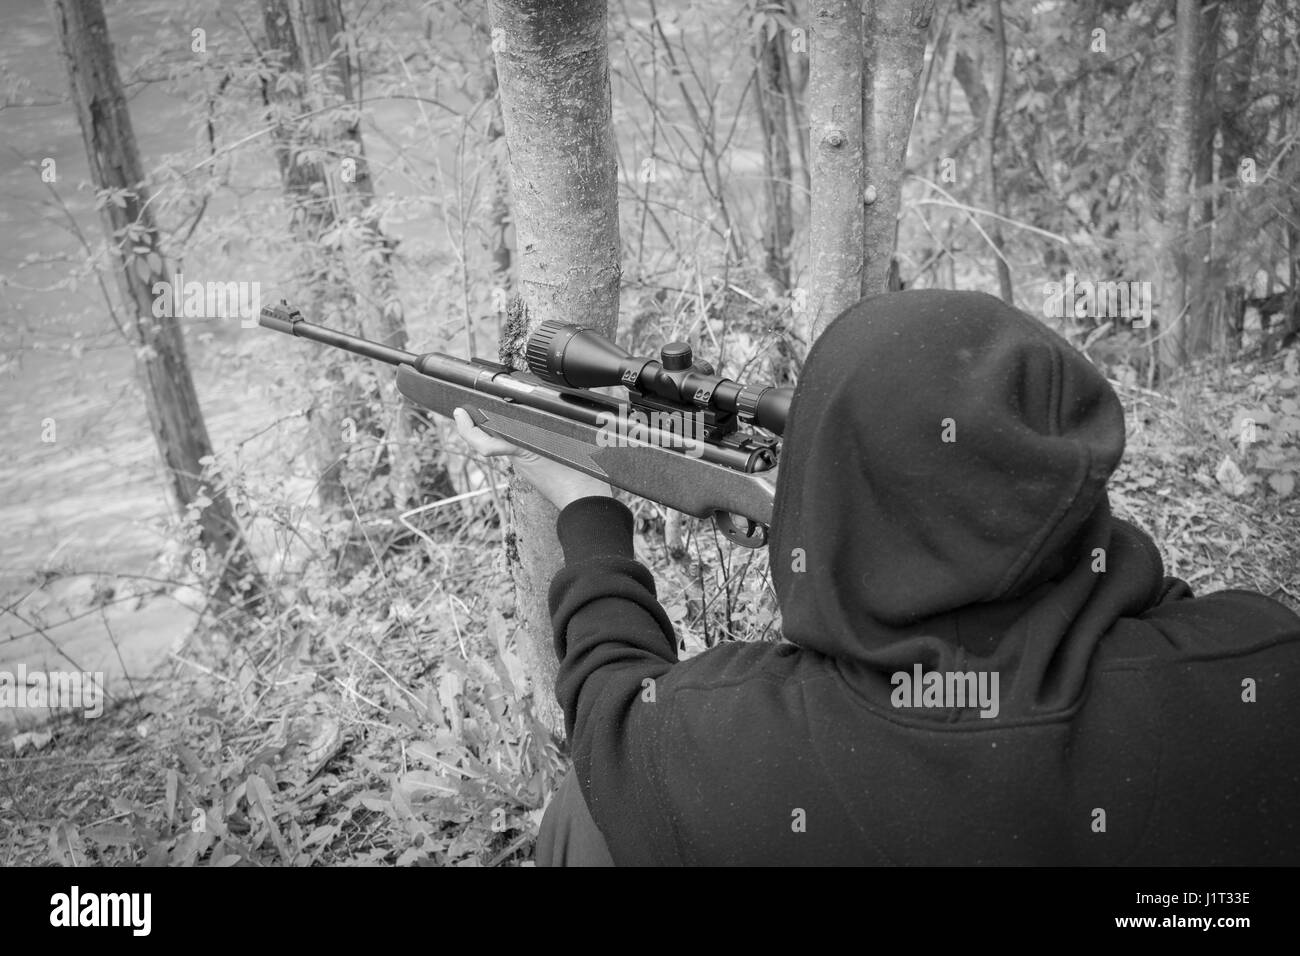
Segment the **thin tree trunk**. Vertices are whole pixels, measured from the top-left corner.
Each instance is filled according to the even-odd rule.
[[[942,50],[936,48],[935,57],[939,57],[942,52],[943,60],[935,90],[935,98],[940,128],[948,128],[952,99],[952,88],[957,69],[956,63],[958,55],[958,30],[955,25],[943,34]],[[947,216],[941,241],[942,254],[936,264],[935,273],[935,286],[939,288],[956,289],[955,263],[951,252],[955,228],[953,218]],[[942,158],[936,157],[936,163],[940,168],[936,170],[936,179],[942,178]]]
[[[957,50],[953,62],[953,76],[961,87],[973,118],[983,128],[984,119],[988,114],[989,94],[981,74],[981,60],[973,57],[965,50]]]
[[[798,168],[804,196],[811,196],[809,148],[809,132],[805,117],[804,95],[806,88],[807,67],[803,57],[794,55],[791,38],[784,50],[782,60],[783,74],[783,84],[799,160]],[[796,22],[800,22],[797,9],[792,0],[786,0],[790,16]],[[802,50],[807,53],[806,39]]]
[[[995,215],[1001,214],[996,153],[998,129],[1004,93],[1006,66],[1005,28],[1002,13],[1002,0],[991,0],[992,30],[992,81],[986,113],[983,119],[983,153],[988,210]],[[992,219],[987,230],[992,244],[1001,297],[1009,304],[1014,305],[1014,295],[1009,267],[1003,255],[1004,243],[998,219]]]
[[[101,0],[50,0],[49,6],[65,59],[73,102],[85,144],[92,181],[99,190],[113,190],[120,200],[100,204],[101,219],[118,267],[114,273],[125,308],[153,435],[166,471],[171,498],[180,513],[197,508],[201,543],[212,567],[219,568],[218,593],[231,598],[261,595],[265,586],[239,526],[230,500],[216,475],[203,476],[203,462],[214,454],[190,372],[180,317],[154,317],[155,285],[169,280],[135,136],[121,86]]]
[[[946,34],[941,49],[935,51],[936,59],[942,52],[943,64],[940,70],[940,81],[935,88],[935,97],[938,114],[938,121],[940,128],[947,128],[950,116],[952,83],[956,72],[956,58],[959,52],[957,30],[956,26]]]
[[[864,181],[862,17],[859,0],[827,0],[816,5],[810,34],[808,97],[810,122],[812,195],[810,239],[813,288],[807,302],[809,321],[807,340],[810,346],[827,324],[862,297],[865,247]]]
[[[348,49],[343,46],[345,24],[340,0],[263,0],[264,23],[269,46],[279,60],[280,80],[269,94],[276,112],[275,143],[284,189],[291,208],[292,230],[299,240],[300,284],[306,297],[301,309],[313,321],[332,322],[349,331],[403,349],[409,341],[391,260],[396,243],[383,232],[360,127],[360,109],[355,103],[357,81]],[[403,508],[422,494],[447,495],[454,490],[444,467],[437,462],[434,433],[423,417],[401,400],[391,376],[378,376],[377,384],[387,407],[399,410],[388,420],[371,415],[364,385],[343,371],[355,364],[365,377],[378,372],[371,365],[346,354],[326,351],[312,367],[311,379],[317,389],[310,425],[320,478],[318,493],[326,510],[349,514],[352,506],[344,479],[350,436],[363,439],[367,448],[375,442],[387,442],[378,455],[365,450],[352,465],[373,464],[374,473],[387,472],[392,505]],[[319,150],[330,158],[320,162],[303,162],[305,150]],[[355,541],[351,559],[366,560],[370,549]]]
[[[511,221],[509,189],[509,177],[504,139],[504,127],[502,119],[495,62],[489,59],[485,64],[484,99],[491,101],[491,115],[487,132],[488,147],[492,172],[489,187],[491,194],[488,217],[489,253],[494,285],[505,297],[514,289],[513,270],[513,254],[509,239],[509,229]]]
[[[489,265],[491,275],[493,311],[497,318],[496,338],[499,342],[505,334],[507,307],[516,294],[515,257],[510,238],[513,219],[508,164],[508,151],[505,139],[495,59],[490,56],[484,63],[483,100],[490,103],[490,116],[486,133],[490,172],[487,187],[490,193],[486,228]]]
[[[321,76],[313,76],[313,64],[328,60],[331,46],[319,47],[322,38],[319,30],[303,29],[301,0],[263,0],[263,20],[270,54],[275,60],[277,78],[267,84],[274,126],[273,139],[283,188],[290,211],[290,229],[297,241],[296,286],[302,299],[296,304],[310,321],[333,325],[353,334],[364,335],[356,292],[338,250],[321,241],[339,227],[336,190],[324,161],[308,160],[307,153],[318,150],[335,157],[343,151],[334,134],[319,135],[320,124],[296,118],[322,105]],[[311,364],[308,380],[314,393],[308,423],[318,475],[317,494],[322,510],[333,516],[347,514],[349,495],[344,479],[349,435],[365,434],[367,422],[357,416],[365,401],[359,382],[346,383],[344,369],[360,360],[333,350],[320,350]],[[322,14],[330,20],[329,0],[324,0]],[[308,49],[314,40],[319,48]]]
[[[1213,233],[1215,218],[1213,191],[1207,189],[1203,200],[1189,208],[1188,265],[1188,337],[1186,345],[1189,355],[1200,355],[1212,350],[1217,332],[1214,320],[1219,311],[1214,305],[1221,300],[1218,283],[1213,282]],[[1195,102],[1197,128],[1193,159],[1195,170],[1193,190],[1198,191],[1214,182],[1214,144],[1218,117],[1216,73],[1218,58],[1218,43],[1223,7],[1218,3],[1204,9],[1199,29]]]
[[[1222,95],[1219,100],[1218,124],[1223,136],[1223,159],[1235,177],[1239,161],[1245,156],[1253,156],[1256,148],[1249,131],[1244,126],[1244,119],[1249,102],[1255,71],[1255,59],[1260,37],[1258,21],[1264,0],[1239,0],[1232,9],[1232,24],[1237,46],[1225,59],[1223,66],[1227,77]]]
[[[769,41],[764,31],[759,31],[755,39],[755,72],[754,97],[763,139],[765,174],[766,220],[764,225],[765,273],[776,282],[780,292],[788,290],[790,283],[790,257],[793,234],[792,207],[792,167],[789,143],[789,122],[785,87],[787,74],[784,32],[778,29]]]
[[[612,336],[618,317],[620,270],[616,157],[613,136],[607,38],[607,10],[605,0],[491,0],[489,8],[515,209],[518,283],[524,309],[502,344],[503,358],[520,367],[527,333],[548,318],[577,323]],[[561,561],[555,530],[556,511],[524,481],[512,481],[513,519],[507,549],[522,618],[521,653],[532,680],[539,719],[555,730],[563,725],[554,694],[556,663],[546,594]]]
[[[1171,123],[1165,162],[1164,224],[1165,279],[1158,354],[1160,370],[1166,374],[1180,367],[1187,358],[1189,319],[1187,314],[1189,265],[1187,256],[1190,202],[1197,127],[1195,101],[1198,79],[1196,59],[1198,51],[1200,0],[1177,0]]]
[[[1222,65],[1225,79],[1216,103],[1217,129],[1221,133],[1220,178],[1228,179],[1237,177],[1242,158],[1258,156],[1257,148],[1245,119],[1250,101],[1253,80],[1255,76],[1255,59],[1260,39],[1258,21],[1264,0],[1240,0],[1230,12],[1232,29],[1236,39],[1236,48],[1226,55]],[[1216,340],[1222,343],[1228,355],[1234,356],[1241,350],[1246,292],[1245,287],[1234,282],[1225,286],[1224,303],[1226,326]]]
[[[1287,312],[1288,334],[1292,340],[1300,334],[1300,230],[1294,225],[1287,225],[1286,230],[1286,246],[1289,261],[1288,270],[1289,287]],[[1300,204],[1293,200],[1292,208],[1295,212]],[[1280,344],[1288,344],[1284,337]]]
[[[1288,264],[1288,285],[1284,318],[1285,328],[1279,335],[1277,341],[1280,346],[1286,346],[1300,336],[1300,225],[1300,197],[1294,189],[1290,191],[1289,216],[1285,217],[1285,248]],[[1284,143],[1287,139],[1289,129],[1299,127],[1300,111],[1293,97],[1290,111],[1282,111],[1278,119],[1277,141]],[[1279,175],[1281,182],[1300,183],[1300,151],[1293,146],[1285,160]],[[1284,69],[1294,70],[1294,64],[1284,63]],[[1270,281],[1274,271],[1270,267]]]
[[[865,258],[862,293],[867,295],[886,290],[896,242],[904,168],[928,31],[935,0],[868,0],[864,40],[867,65],[863,112],[866,157],[865,180],[868,197],[865,224]]]

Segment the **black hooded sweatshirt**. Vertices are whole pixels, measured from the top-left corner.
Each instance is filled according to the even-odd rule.
[[[1042,324],[986,294],[914,290],[867,298],[835,321],[812,348],[794,397],[779,468],[769,557],[786,639],[780,643],[727,643],[679,663],[676,640],[648,570],[634,558],[631,514],[613,498],[585,498],[564,509],[557,527],[567,562],[549,592],[560,665],[557,685],[581,790],[617,864],[843,864],[1246,865],[1300,862],[1300,616],[1261,594],[1231,589],[1195,598],[1185,582],[1165,576],[1157,549],[1144,533],[1110,514],[1105,484],[1124,451],[1123,413],[1116,395],[1093,365]],[[955,695],[966,674],[998,680],[996,707]],[[902,675],[931,691],[940,679],[950,696],[907,688]]]

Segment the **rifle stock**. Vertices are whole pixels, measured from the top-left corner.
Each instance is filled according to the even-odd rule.
[[[775,468],[748,473],[671,448],[677,437],[647,426],[640,436],[628,437],[625,445],[603,444],[600,424],[581,421],[429,375],[404,366],[398,369],[398,390],[419,406],[449,417],[457,406],[465,409],[482,430],[630,492],[699,518],[733,514],[765,527],[771,523],[775,486]],[[756,540],[753,528],[743,532],[724,517],[719,527],[736,542],[757,548],[766,539]],[[559,391],[512,377],[512,383],[536,391],[536,398],[559,396]],[[617,414],[615,402],[594,414]],[[593,411],[574,402],[574,412]],[[595,407],[606,403],[593,401]]]

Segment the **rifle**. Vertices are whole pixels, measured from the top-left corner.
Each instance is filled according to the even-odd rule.
[[[716,375],[709,364],[695,361],[690,346],[682,341],[665,344],[657,358],[636,358],[609,339],[577,325],[553,321],[542,322],[525,343],[526,372],[477,358],[468,361],[434,351],[418,355],[305,321],[299,311],[284,304],[262,308],[259,325],[397,366],[397,386],[418,407],[449,417],[460,406],[482,430],[630,492],[695,517],[713,517],[719,529],[733,542],[754,549],[766,543],[773,507],[777,460],[793,388],[745,385]],[[591,389],[612,386],[626,388],[626,402]]]

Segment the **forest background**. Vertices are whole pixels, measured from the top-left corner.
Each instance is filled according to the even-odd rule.
[[[1129,449],[1110,491],[1117,512],[1151,532],[1167,567],[1199,591],[1252,587],[1300,609],[1300,149],[1300,12],[1283,0],[1053,0],[810,2],[555,2],[539,23],[532,3],[392,0],[107,3],[115,63],[89,43],[99,2],[4,0],[0,292],[5,458],[0,464],[0,667],[108,673],[105,716],[0,709],[0,864],[67,863],[501,865],[527,863],[544,803],[567,766],[549,688],[539,598],[554,557],[545,512],[503,473],[470,458],[446,423],[412,414],[393,393],[391,371],[253,328],[238,316],[152,316],[156,281],[246,284],[266,305],[285,297],[312,319],[425,351],[492,357],[518,343],[520,306],[602,327],[639,355],[677,338],[737,380],[791,385],[816,331],[846,303],[883,288],[972,288],[1001,296],[1063,334],[1106,372],[1125,403]],[[711,526],[632,500],[640,555],[653,570],[686,656],[726,640],[773,640],[781,628],[763,553],[732,547]],[[848,24],[846,69],[815,68],[816,39]],[[595,188],[573,142],[568,130],[590,134],[611,175]],[[120,81],[127,124],[90,107],[109,70]],[[536,259],[573,276],[580,305],[549,294]],[[1131,306],[1082,294],[1104,283],[1135,294]],[[542,95],[567,68],[574,74],[571,102]],[[83,128],[99,129],[100,160],[84,148]]]

